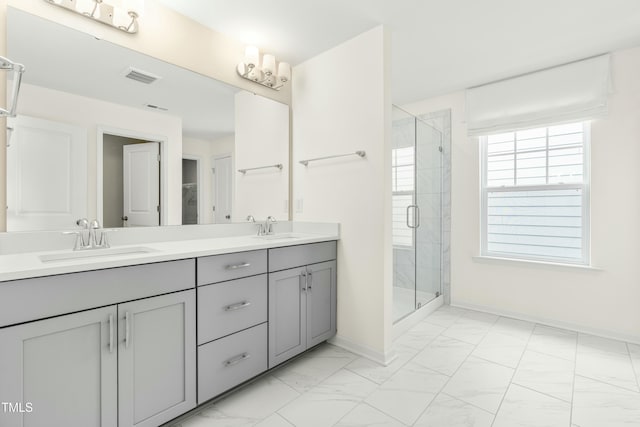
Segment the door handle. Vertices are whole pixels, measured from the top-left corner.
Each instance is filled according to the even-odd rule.
[[[230,219],[231,218],[230,215],[225,215],[225,219]]]
[[[311,292],[312,290],[312,273],[311,271],[307,271],[307,288],[308,292]]]
[[[306,270],[300,273],[301,283],[303,278],[304,280],[304,281],[301,286],[302,290],[302,292],[307,292],[307,272]]]
[[[114,343],[114,331],[113,318],[113,314],[109,314],[108,320],[109,326],[109,343],[108,347],[110,353],[113,353],[114,347],[113,349]]]
[[[128,216],[124,215],[126,216],[122,216],[121,219],[123,221],[128,221]]]
[[[419,209],[418,205],[412,204],[407,206],[406,213],[406,224],[408,228],[412,228],[415,229],[419,227],[420,226],[419,215]],[[410,224],[409,219],[409,211],[413,208],[414,210],[413,221],[413,225]]]
[[[125,345],[125,349],[129,349],[130,339],[130,314],[127,310],[127,312],[125,312],[125,340],[124,338]]]

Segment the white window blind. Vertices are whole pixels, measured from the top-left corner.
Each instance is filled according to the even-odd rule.
[[[414,146],[409,147],[393,149],[392,154],[392,239],[394,246],[413,246],[413,236],[412,229],[408,228],[406,224],[406,213],[407,207],[413,203],[414,193],[414,162],[415,156]]]
[[[483,137],[483,255],[543,260],[588,264],[588,165],[585,159],[588,146],[589,126],[587,122],[569,124],[511,132]]]
[[[607,100],[611,85],[610,78],[610,58],[608,54],[584,60],[469,89],[466,92],[466,108],[468,132],[470,136],[478,136],[513,130],[527,129],[552,123],[563,123],[594,118],[607,114]]]

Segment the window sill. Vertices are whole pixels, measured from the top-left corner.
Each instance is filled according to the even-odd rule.
[[[603,271],[603,269],[591,266],[592,265],[573,264],[565,263],[559,263],[548,261],[527,260],[523,259],[508,258],[489,256],[473,256],[472,259],[477,262],[492,264],[519,264],[525,266],[534,266],[549,267],[563,269],[574,269],[598,272],[596,271]]]

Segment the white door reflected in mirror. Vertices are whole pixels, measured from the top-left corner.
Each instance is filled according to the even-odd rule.
[[[232,159],[230,155],[224,157],[214,158],[213,178],[214,180],[214,198],[215,202],[214,209],[214,215],[215,223],[231,223],[232,213]]]
[[[85,129],[65,123],[20,115],[15,118],[8,119],[8,125],[13,128],[11,143],[7,148],[7,231],[55,230],[69,228],[69,224],[74,224],[76,219],[87,216],[86,194],[87,190],[87,145]]]
[[[123,146],[124,175],[123,179],[124,195],[124,217],[128,217],[127,226],[160,226],[160,202],[159,198],[160,190],[159,158],[160,146],[159,142],[150,142]]]

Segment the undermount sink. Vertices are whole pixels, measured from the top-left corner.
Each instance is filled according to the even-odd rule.
[[[259,236],[252,236],[255,238],[266,240],[272,240],[291,239],[298,239],[304,237],[302,236],[297,234],[291,233],[280,233],[276,234]]]
[[[156,249],[145,247],[129,247],[125,248],[90,249],[87,250],[77,251],[55,254],[39,255],[40,261],[44,263],[70,261],[82,259],[92,259],[104,257],[134,254],[142,254],[156,252]]]

